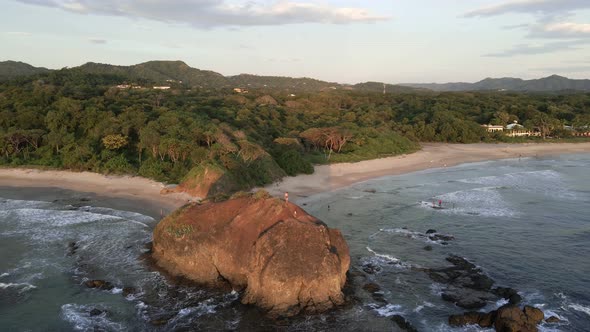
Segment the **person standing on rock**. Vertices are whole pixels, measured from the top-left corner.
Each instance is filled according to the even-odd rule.
[[[289,198],[288,192],[285,192],[284,197],[285,202],[288,203],[288,196]]]

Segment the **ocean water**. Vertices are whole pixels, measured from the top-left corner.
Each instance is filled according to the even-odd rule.
[[[590,154],[546,158],[518,159],[469,164],[371,180],[336,191],[294,199],[310,213],[342,231],[350,247],[351,263],[350,284],[346,291],[351,300],[348,305],[324,314],[273,321],[266,319],[257,309],[239,304],[240,293],[232,290],[207,290],[194,285],[172,281],[150,267],[142,258],[156,221],[150,217],[136,213],[95,207],[75,207],[57,203],[0,199],[0,329],[10,331],[155,331],[184,330],[398,331],[390,317],[400,314],[421,331],[480,331],[477,327],[452,328],[447,325],[447,316],[465,311],[442,300],[440,294],[444,286],[433,282],[421,269],[449,266],[444,258],[451,254],[462,256],[477,265],[500,286],[511,287],[519,291],[524,303],[540,307],[547,316],[557,315],[563,322],[541,326],[541,331],[590,331]],[[92,279],[105,279],[116,287],[109,291],[85,288],[83,282]],[[451,242],[431,241],[424,234],[429,228],[455,237]],[[376,299],[361,287],[368,282],[380,286],[381,301]],[[125,297],[121,294],[124,287],[133,287],[133,294]],[[505,302],[492,302],[482,310],[489,311]],[[371,265],[375,273],[367,273],[362,268]],[[440,201],[445,209],[432,209]],[[103,312],[91,315],[92,308]],[[78,248],[72,252],[70,243]]]

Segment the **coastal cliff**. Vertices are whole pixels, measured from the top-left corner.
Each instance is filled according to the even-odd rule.
[[[218,203],[188,205],[178,210],[160,222],[154,232],[153,256],[159,266],[173,274],[183,276],[203,284],[212,285],[228,282],[235,288],[244,290],[242,303],[256,305],[268,311],[270,315],[290,316],[302,312],[320,312],[344,303],[342,291],[350,263],[349,249],[341,233],[337,230],[328,228],[324,223],[310,215],[296,205],[263,195],[251,195]]]

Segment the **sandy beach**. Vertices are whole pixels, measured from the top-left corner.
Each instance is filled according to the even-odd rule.
[[[397,175],[432,168],[448,167],[464,163],[498,159],[535,157],[571,153],[590,153],[590,143],[471,144],[441,144],[425,143],[421,151],[411,154],[354,163],[350,163],[316,166],[314,174],[285,178],[280,182],[265,187],[271,194],[282,197],[285,192],[289,192],[291,197],[306,196],[316,193],[330,191],[373,178],[389,175]],[[91,199],[93,204],[109,206],[117,205],[121,208],[144,211],[153,216],[166,214],[183,205],[192,198],[185,194],[160,194],[161,189],[166,186],[162,183],[140,177],[126,176],[108,176],[96,173],[49,170],[0,168],[0,197],[10,198],[51,200],[58,199]]]
[[[267,186],[265,189],[273,195],[279,196],[288,191],[291,197],[306,196],[317,193],[335,190],[358,182],[389,175],[398,175],[433,168],[449,167],[465,163],[503,159],[537,157],[552,155],[579,153],[590,153],[590,142],[586,143],[534,143],[512,144],[461,144],[427,143],[422,144],[423,149],[413,154],[370,160],[356,163],[350,163],[316,166],[313,174],[285,178],[279,183]]]
[[[110,207],[132,211],[146,213],[154,217],[167,214],[186,203],[192,198],[185,194],[171,194],[163,195],[159,192],[166,186],[162,183],[141,177],[127,176],[111,176],[88,172],[77,172],[53,170],[24,169],[16,168],[0,168],[0,197],[15,199],[29,199],[50,201],[59,200],[74,204],[77,199],[90,205]]]

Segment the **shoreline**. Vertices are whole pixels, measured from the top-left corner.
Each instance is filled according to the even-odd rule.
[[[468,144],[422,143],[422,150],[411,154],[357,162],[315,166],[313,174],[285,178],[281,181],[264,187],[273,196],[282,197],[285,192],[289,192],[292,197],[304,197],[323,192],[327,192],[349,186],[355,183],[385,176],[405,174],[423,170],[455,166],[466,163],[493,160],[579,153],[590,153],[590,142],[586,143],[533,143],[511,144],[488,144],[484,143]],[[93,204],[145,213],[160,218],[196,198],[186,194],[175,193],[163,195],[159,192],[165,188],[165,184],[145,178],[133,176],[110,176],[89,172],[74,172],[70,171],[9,168],[0,168],[0,197],[16,199],[33,199],[73,201],[90,197]]]
[[[504,143],[497,144],[489,143],[461,144],[437,143],[422,143],[422,150],[406,155],[402,155],[358,162],[316,166],[313,174],[285,178],[281,181],[264,187],[271,195],[281,197],[287,191],[291,197],[305,197],[315,194],[337,190],[357,183],[386,176],[400,175],[424,170],[456,166],[461,164],[505,159],[539,157],[544,156],[583,153],[590,153],[590,142],[582,143],[520,143],[516,144]]]
[[[63,201],[73,205],[86,201],[88,205],[108,207],[147,214],[155,218],[163,216],[182,206],[194,198],[186,194],[175,193],[163,195],[159,192],[165,188],[165,184],[145,178],[132,176],[110,176],[89,172],[78,172],[59,170],[49,170],[10,168],[0,168],[0,198],[53,201]]]

